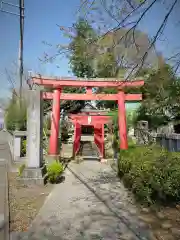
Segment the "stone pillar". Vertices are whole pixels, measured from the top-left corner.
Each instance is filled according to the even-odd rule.
[[[15,161],[20,159],[21,151],[21,137],[19,136],[14,136],[14,159]]]
[[[127,132],[126,116],[125,101],[125,95],[123,91],[121,90],[119,90],[118,97],[118,115],[119,131],[120,145],[120,149],[128,149]]]
[[[148,122],[146,121],[140,120],[142,121],[138,121],[136,131],[136,135],[137,143],[140,144],[147,144],[149,141],[148,126]]]
[[[42,105],[41,94],[40,90],[29,90],[28,92],[29,96],[28,100],[27,119],[27,168],[38,168],[42,167],[43,155],[42,140],[43,142],[42,131]]]

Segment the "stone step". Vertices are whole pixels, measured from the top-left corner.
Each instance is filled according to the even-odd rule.
[[[97,160],[99,159],[97,150],[94,146],[92,142],[88,141],[83,143],[81,141],[81,153],[80,151],[81,157],[82,155],[84,159],[90,159],[88,160],[93,159]]]
[[[27,239],[27,233],[25,232],[11,232],[10,235],[10,240],[21,240],[24,239],[22,240]]]
[[[92,160],[97,161],[98,160],[99,161],[101,159],[97,156],[83,156],[83,160]]]

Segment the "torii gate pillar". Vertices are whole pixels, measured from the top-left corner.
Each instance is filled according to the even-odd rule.
[[[59,129],[60,111],[60,102],[61,88],[54,90],[53,97],[53,105],[52,109],[51,124],[51,132],[49,146],[49,155],[56,155],[58,154],[57,149],[58,151],[58,141]]]
[[[119,131],[120,145],[120,149],[128,149],[127,132],[126,116],[125,101],[125,96],[124,92],[120,89],[118,95],[118,119]]]

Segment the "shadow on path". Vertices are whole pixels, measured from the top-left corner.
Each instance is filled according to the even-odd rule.
[[[15,238],[18,239],[23,239],[38,240],[42,239],[85,240],[103,240],[116,240],[120,239],[129,240],[150,240],[154,239],[146,225],[142,221],[138,219],[137,212],[132,200],[119,180],[109,166],[96,162],[90,162],[86,161],[80,164],[71,164],[67,167],[65,175],[66,179],[65,182],[55,186],[54,189],[46,201],[27,233],[21,238]]]
[[[126,225],[127,228],[139,239],[145,239],[144,236],[147,239],[150,239],[151,235],[148,231],[149,230],[147,225],[143,224],[143,222],[140,223],[140,220],[136,221],[137,219],[132,220],[134,219],[133,213],[128,210],[121,207],[117,209],[116,210],[117,206],[118,202],[117,201],[119,200],[119,204],[122,200],[117,198],[117,188],[115,189],[111,189],[111,191],[110,192],[104,191],[100,193],[93,188],[93,185],[95,185],[95,188],[100,187],[96,185],[98,184],[99,185],[108,183],[109,185],[109,180],[114,182],[114,183],[118,181],[114,176],[104,176],[103,174],[99,176],[100,177],[93,180],[91,179],[89,184],[81,177],[74,171],[70,168],[68,167],[69,170],[86,188],[87,186],[88,190],[92,192],[98,200],[104,204],[108,209],[117,219],[119,221]],[[114,198],[117,204],[112,203],[115,201],[113,201],[109,202],[109,197],[110,197],[112,201]],[[123,216],[124,214],[126,210],[126,216]],[[104,200],[106,199],[109,194],[108,200]],[[93,213],[97,215],[97,212],[96,211]],[[92,185],[92,186],[89,185],[93,184]],[[129,214],[129,219],[128,217]]]

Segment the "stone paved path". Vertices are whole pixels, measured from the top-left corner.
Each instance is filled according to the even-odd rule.
[[[56,185],[27,233],[20,239],[37,240],[47,240],[45,239],[54,240],[54,239],[61,240],[114,240],[120,239],[129,240],[134,240],[141,239],[145,240],[154,239],[146,225],[138,219],[136,209],[124,188],[115,174],[108,165],[93,161],[86,161],[80,164],[71,164],[65,174],[65,180],[63,183]]]

